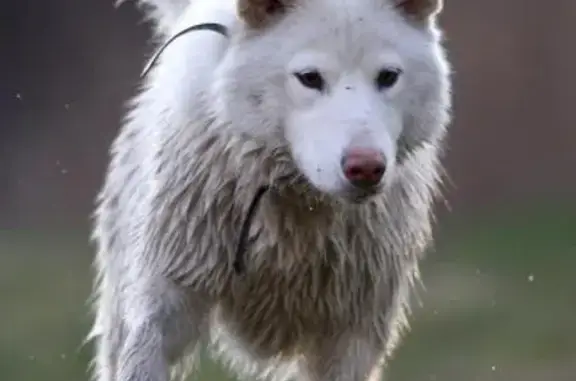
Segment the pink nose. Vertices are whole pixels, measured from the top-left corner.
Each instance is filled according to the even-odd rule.
[[[343,172],[345,176],[352,185],[361,188],[370,188],[378,185],[382,178],[386,169],[384,156],[380,152],[370,149],[355,148],[348,151],[344,156],[341,163]]]

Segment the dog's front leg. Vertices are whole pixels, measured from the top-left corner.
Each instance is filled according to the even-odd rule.
[[[163,343],[164,339],[161,331],[156,324],[146,324],[139,327],[134,327],[128,336],[121,351],[117,380],[120,381],[169,381],[169,366],[167,358],[163,349]]]
[[[205,300],[194,295],[186,294],[176,286],[172,286],[160,279],[145,281],[146,287],[140,292],[134,291],[126,302],[128,312],[125,320],[126,336],[121,348],[117,366],[117,374],[113,381],[170,381],[171,364],[180,359],[186,349],[197,346],[204,329],[204,319],[207,310]]]
[[[377,340],[366,335],[359,335],[350,333],[337,338],[323,340],[315,350],[306,357],[306,381],[380,381],[382,371],[384,354],[383,345]]]

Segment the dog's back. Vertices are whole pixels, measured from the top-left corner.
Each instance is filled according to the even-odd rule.
[[[113,146],[110,167],[98,201],[94,234],[97,244],[96,319],[91,336],[97,341],[96,371],[97,381],[168,381],[170,364],[176,364],[206,340],[241,373],[283,378],[282,366],[292,362],[297,375],[306,380],[360,381],[380,369],[406,323],[407,304],[418,261],[431,239],[431,207],[439,182],[438,155],[450,107],[448,72],[434,20],[442,2],[428,0],[293,0],[148,0],[161,42],[189,26],[209,22],[222,24],[230,37],[208,30],[190,33],[174,40],[162,51]],[[235,274],[232,264],[249,206],[262,184],[271,189],[259,204],[248,233],[245,273]]]

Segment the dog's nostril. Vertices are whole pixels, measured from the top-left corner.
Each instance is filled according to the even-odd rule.
[[[381,180],[386,170],[385,161],[383,155],[376,151],[365,149],[356,149],[348,152],[342,160],[342,168],[345,176],[352,185],[362,188],[368,188],[376,186]]]
[[[373,169],[373,176],[378,176],[382,177],[384,173],[385,169],[383,165],[382,166],[378,166]]]
[[[361,176],[362,174],[362,170],[360,167],[356,166],[351,166],[353,167],[349,167],[347,173],[348,176]]]

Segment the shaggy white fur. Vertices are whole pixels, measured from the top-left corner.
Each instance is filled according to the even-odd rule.
[[[201,345],[208,344],[215,356],[228,361],[234,371],[246,377],[324,381],[364,381],[370,376],[375,380],[407,324],[409,294],[418,271],[418,262],[431,240],[432,205],[440,183],[439,155],[451,106],[449,69],[435,20],[442,4],[440,0],[146,0],[140,1],[151,8],[160,39],[166,39],[185,27],[204,22],[218,22],[230,29],[230,39],[210,31],[195,31],[173,41],[159,57],[112,147],[110,167],[98,200],[93,237],[97,243],[95,295],[96,318],[90,337],[96,341],[95,374],[96,381],[168,381],[170,368],[184,376]],[[360,149],[379,153],[386,167],[382,180],[367,189],[351,185],[342,168],[349,152]],[[242,221],[258,187],[269,186],[249,229],[245,272],[239,275],[231,268]]]

